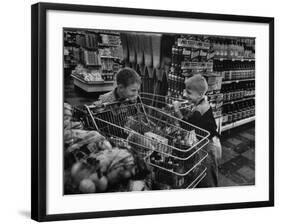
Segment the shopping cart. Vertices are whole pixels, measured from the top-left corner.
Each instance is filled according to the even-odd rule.
[[[171,115],[175,116],[173,105],[173,102],[176,101],[180,102],[180,107],[181,111],[187,115],[187,113],[191,113],[194,106],[195,105],[191,103],[187,100],[183,98],[175,98],[171,96],[166,96],[148,93],[146,92],[140,92],[139,94],[140,98],[142,101],[142,103],[146,104],[146,105],[158,108]]]
[[[102,134],[117,144],[126,144],[139,156],[147,162],[153,169],[151,180],[156,188],[193,188],[203,179],[206,174],[206,169],[201,163],[209,154],[203,150],[204,146],[208,144],[208,139],[209,133],[202,129],[175,117],[166,111],[165,107],[167,98],[157,95],[151,96],[151,94],[141,93],[135,102],[126,101],[110,103],[106,104],[85,106],[84,126],[90,129],[98,130]]]

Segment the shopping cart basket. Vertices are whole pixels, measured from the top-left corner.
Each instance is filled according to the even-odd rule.
[[[201,164],[208,154],[202,149],[209,141],[208,139],[209,133],[202,129],[177,118],[157,107],[164,101],[162,100],[147,100],[152,98],[148,97],[144,97],[145,93],[142,93],[135,102],[126,101],[100,105],[85,106],[86,114],[84,118],[84,125],[90,129],[98,130],[100,133],[114,141],[125,141],[130,145],[131,149],[144,159],[147,163],[153,167],[153,180],[157,184],[172,188],[192,188],[204,178],[206,170]]]

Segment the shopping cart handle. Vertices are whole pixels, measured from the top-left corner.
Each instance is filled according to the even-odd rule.
[[[194,106],[187,100],[183,101],[180,101],[180,109],[191,107]],[[173,104],[168,104],[167,102],[167,107],[172,109],[174,106]]]
[[[95,108],[100,108],[107,107],[113,105],[125,103],[133,103],[137,102],[137,98],[136,101],[133,101],[129,99],[125,99],[123,100],[118,101],[110,102],[99,103],[99,101],[94,102],[92,105],[88,105],[88,108],[92,109]]]
[[[98,108],[102,108],[107,106],[111,104],[114,104],[112,103],[102,103],[94,102],[94,104],[88,105],[86,106],[91,109]]]

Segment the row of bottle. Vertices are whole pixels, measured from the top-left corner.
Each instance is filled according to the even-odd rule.
[[[233,39],[217,39],[212,42],[212,46],[214,50],[216,59],[217,58],[228,58],[232,59],[237,58],[254,58],[255,56],[255,50],[254,45],[250,46],[243,43],[242,41]]]
[[[102,58],[101,63],[101,67],[103,71],[113,71],[114,64],[115,64],[113,60],[108,60],[104,58]]]
[[[215,61],[213,65],[213,70],[216,71],[220,72],[223,71],[237,71],[254,70],[255,68],[255,61],[236,61],[228,60],[224,60],[222,61]]]
[[[244,98],[245,97],[255,96],[255,82],[253,81],[249,81],[251,82],[242,82],[236,83],[224,84],[221,89],[221,93],[223,93],[223,101],[226,102]]]
[[[174,75],[176,75],[188,77],[192,76],[194,74],[199,74],[197,73],[205,74],[209,74],[213,72],[213,67],[211,63],[210,64],[206,66],[202,66],[199,64],[196,66],[192,66],[187,67],[186,64],[187,63],[182,63],[181,67],[177,66],[174,66],[174,65],[170,67],[170,73]],[[193,62],[191,63],[195,63],[197,62]]]
[[[223,106],[223,112],[222,125],[224,125],[232,123],[246,118],[251,117],[255,115],[255,101],[254,99],[250,99],[245,101],[239,102],[232,104],[228,104]]]
[[[106,73],[108,72],[103,72],[102,75],[102,79],[105,81],[114,81],[114,73],[110,72]]]
[[[242,70],[240,71],[228,71],[222,72],[223,81],[237,80],[250,79],[254,79],[255,77],[255,70]]]
[[[185,78],[184,76],[180,74],[176,75],[172,73],[169,73],[168,76],[168,93],[170,93],[170,96],[174,96],[178,95],[178,96],[182,95],[183,92],[185,88],[185,83],[184,85]]]

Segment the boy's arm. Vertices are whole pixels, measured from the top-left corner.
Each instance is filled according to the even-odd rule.
[[[180,119],[184,119],[184,117],[181,112],[180,110],[175,110],[175,112],[176,116]]]
[[[183,119],[184,117],[181,112],[180,109],[181,103],[178,101],[174,101],[173,104],[175,114],[179,119]]]

